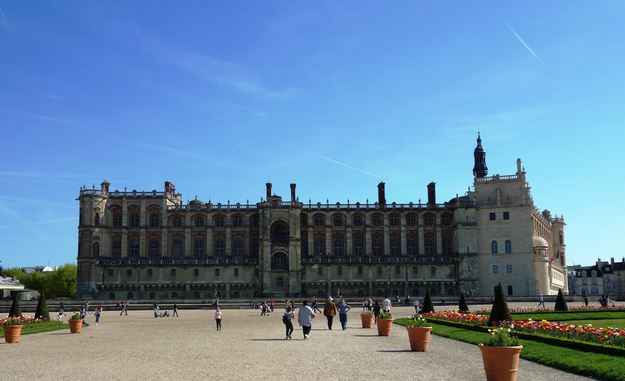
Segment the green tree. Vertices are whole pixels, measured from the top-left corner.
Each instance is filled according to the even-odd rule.
[[[462,312],[468,312],[469,310],[468,304],[467,303],[465,299],[464,293],[462,293],[461,296],[459,303],[459,311]]]
[[[9,317],[21,317],[22,315],[21,309],[18,298],[17,297],[17,293],[14,293],[13,298],[13,302],[9,313]]]
[[[35,315],[35,319],[39,319],[47,321],[50,320],[50,317],[46,299],[45,294],[45,293],[40,292],[40,297],[36,308]]]
[[[511,316],[509,310],[506,299],[504,297],[501,284],[498,284],[495,288],[495,298],[489,319],[489,324],[498,324],[503,321],[511,320]]]
[[[559,290],[555,304],[554,310],[557,311],[568,311],[568,306],[565,299],[561,289],[559,289]]]
[[[434,312],[434,308],[430,294],[429,288],[427,288],[425,294],[424,301],[422,309],[422,313],[425,313]]]
[[[34,272],[29,274],[25,280],[24,284],[27,288],[32,289],[37,291],[41,294],[45,294],[49,296],[54,297],[54,296],[51,292],[50,286],[52,273]]]
[[[19,268],[6,268],[0,272],[0,276],[1,275],[5,277],[14,277],[20,281],[23,284],[26,277],[26,274]]]

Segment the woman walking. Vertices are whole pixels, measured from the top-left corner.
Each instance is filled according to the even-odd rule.
[[[326,315],[327,321],[327,325],[329,330],[332,330],[333,320],[337,313],[336,305],[332,298],[333,297],[328,297],[328,298],[325,303],[323,313],[325,317]]]
[[[100,305],[98,305],[95,309],[94,313],[96,325],[97,327],[99,324],[100,318],[102,311],[102,306]]]
[[[286,340],[288,340],[292,338],[291,336],[294,329],[293,324],[294,314],[290,306],[287,306],[285,314],[283,316],[283,323],[285,324],[286,332]]]
[[[221,322],[222,320],[222,313],[219,305],[218,304],[215,311],[215,315],[216,327],[217,331],[220,331],[222,326]]]
[[[373,312],[375,319],[376,324],[380,314],[381,308],[378,302],[376,300],[373,304]]]
[[[349,305],[347,305],[343,298],[337,307],[339,314],[339,318],[341,323],[342,329],[342,330],[346,330],[347,320],[347,313],[350,309]]]

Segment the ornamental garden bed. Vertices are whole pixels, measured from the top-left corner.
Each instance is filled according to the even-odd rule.
[[[23,326],[21,333],[21,335],[25,335],[38,333],[57,330],[63,329],[67,328],[67,324],[57,321],[52,321],[36,320],[32,318],[23,316],[16,318]],[[2,325],[9,318],[0,318],[0,325]]]

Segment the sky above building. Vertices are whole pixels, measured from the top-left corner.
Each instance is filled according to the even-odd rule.
[[[462,195],[472,183],[473,152],[477,131],[481,132],[490,174],[514,174],[516,158],[522,158],[536,205],[566,219],[568,264],[583,264],[625,255],[619,237],[625,212],[624,190],[625,94],[625,1],[438,2],[293,1],[162,2],[58,1],[23,2],[0,0],[0,257],[3,266],[62,264],[77,259],[78,188],[110,180],[112,189],[162,190],[164,180],[171,180],[186,201],[196,197],[214,202],[257,202],[264,194],[264,182],[272,181],[274,192],[288,198],[290,183],[295,181],[301,202],[375,201],[377,182],[385,181],[387,201],[407,202],[427,199],[426,184],[435,180],[440,202]]]

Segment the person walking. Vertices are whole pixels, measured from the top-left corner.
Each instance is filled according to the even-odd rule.
[[[321,313],[321,311],[318,307],[318,303],[316,297],[313,296],[312,300],[312,304],[311,307],[315,313]]]
[[[80,312],[79,312],[81,320],[82,320],[82,325],[86,327],[86,326],[90,326],[89,325],[85,320],[87,313],[87,308],[86,304],[82,304],[84,305],[81,305]]]
[[[215,312],[216,330],[219,331],[221,330],[222,326],[222,314],[221,309],[219,305],[217,305]]]
[[[376,325],[377,323],[377,321],[380,315],[381,307],[377,301],[376,300],[373,304],[373,308],[372,308],[375,319]]]
[[[176,303],[174,303],[173,308],[172,318],[173,316],[177,317],[179,316],[178,312],[178,308]]]
[[[309,335],[312,327],[312,321],[316,316],[316,315],[312,308],[308,306],[308,301],[304,300],[300,308],[298,316],[298,323],[302,328],[305,341],[309,339]]]
[[[413,302],[413,305],[415,309],[415,314],[419,315],[420,304],[419,300],[416,296]]]
[[[541,307],[542,305],[542,308],[545,308],[544,298],[542,294],[541,293],[539,302],[537,306],[537,307]]]
[[[102,311],[102,307],[101,305],[97,305],[94,311],[95,321],[96,326],[99,326],[100,319]]]
[[[337,307],[337,308],[339,315],[340,323],[341,321],[342,330],[346,330],[347,324],[347,316],[348,318],[347,312],[351,309],[349,305],[348,306],[344,299],[342,299]]]
[[[158,308],[157,304],[153,304],[153,308],[154,318],[158,318],[159,312],[159,306]]]
[[[332,298],[333,297],[328,297],[325,303],[323,313],[325,317],[326,315],[327,321],[327,325],[329,330],[332,330],[333,320],[337,313],[337,310],[336,305]]]
[[[386,312],[390,312],[391,310],[391,302],[389,298],[387,297],[386,296],[382,303],[381,308],[382,310]]]
[[[57,321],[63,321],[64,315],[64,310],[65,308],[63,302],[61,302],[59,306],[58,312]]]
[[[128,306],[128,302],[126,301],[124,302],[122,302],[121,307],[120,316],[125,315],[127,316],[128,314],[127,310]]]
[[[286,332],[286,338],[284,339],[288,340],[292,338],[292,333],[294,329],[293,324],[294,315],[293,311],[290,306],[287,306],[285,312],[283,316],[283,323],[285,324]]]

